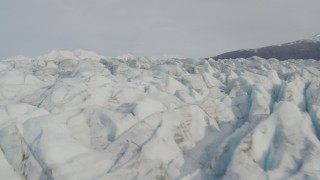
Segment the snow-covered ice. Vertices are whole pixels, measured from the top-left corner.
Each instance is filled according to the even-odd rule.
[[[78,50],[74,51],[54,51],[49,54],[32,58],[20,56],[0,61],[0,179],[68,179],[72,180],[103,179],[251,179],[320,179],[320,174],[320,62],[313,60],[290,60],[282,61],[260,58],[213,60],[180,58],[176,57],[160,58],[137,57],[130,55],[109,58],[87,51]]]

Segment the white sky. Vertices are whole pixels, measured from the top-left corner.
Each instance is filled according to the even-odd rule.
[[[187,57],[206,57],[232,50],[258,47],[286,42],[309,37],[320,32],[320,0],[314,0],[0,0],[0,58],[4,58],[17,55],[34,56],[43,54],[53,50],[67,50],[82,49],[91,50],[106,56],[115,56],[129,53],[142,56],[176,55]]]

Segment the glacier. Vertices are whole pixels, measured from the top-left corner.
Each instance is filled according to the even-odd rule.
[[[76,180],[99,179],[184,179],[225,179],[320,179],[320,62],[315,60],[290,60],[264,59],[259,57],[215,60],[182,58],[176,57],[157,58],[137,57],[130,55],[115,57],[105,57],[89,51],[78,50],[74,51],[53,51],[48,54],[36,57],[25,57],[21,56],[0,60],[0,179],[61,179]]]

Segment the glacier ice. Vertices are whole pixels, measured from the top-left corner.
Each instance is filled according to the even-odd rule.
[[[249,58],[213,60],[180,58],[175,57],[159,58],[136,57],[131,55],[109,58],[84,50],[74,51],[54,51],[48,54],[32,58],[19,56],[0,61],[0,179],[164,179],[320,179],[320,96],[320,62],[313,60],[293,60],[279,61],[275,59]]]

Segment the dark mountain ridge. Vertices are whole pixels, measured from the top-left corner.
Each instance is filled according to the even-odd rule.
[[[296,59],[311,59],[320,60],[320,34],[319,34],[310,39],[306,39],[278,45],[269,46],[255,49],[239,50],[228,52],[212,57],[210,58],[217,59],[226,59],[245,58],[249,58],[253,56],[258,56],[267,59],[271,58],[275,58],[279,60]]]

